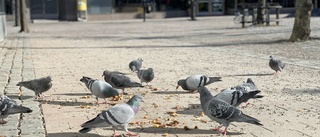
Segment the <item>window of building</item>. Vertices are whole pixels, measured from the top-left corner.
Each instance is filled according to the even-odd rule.
[[[11,0],[5,0],[5,8],[6,14],[11,14],[9,15],[13,14],[13,1]]]
[[[0,0],[0,14],[5,14],[5,1],[4,0]]]
[[[87,6],[88,14],[101,14],[112,13],[112,0],[87,0]]]

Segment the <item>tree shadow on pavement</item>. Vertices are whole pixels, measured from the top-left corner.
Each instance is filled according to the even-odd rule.
[[[170,135],[171,134],[173,134],[177,136],[186,136],[192,134],[219,134],[219,132],[218,131],[214,131],[209,129],[194,129],[194,127],[189,127],[189,130],[185,130],[184,128],[174,128],[176,127],[170,128],[160,128],[148,127],[144,127],[142,128],[138,128],[130,129],[130,131],[140,133],[162,134],[167,133]],[[240,135],[244,133],[234,132],[229,132],[226,134],[231,135]],[[182,135],[179,135],[180,134]]]
[[[41,103],[42,103],[54,105],[69,106],[78,106],[82,105],[80,106],[94,105],[93,103],[81,102],[73,102],[69,101],[55,100],[37,100]]]
[[[70,93],[56,94],[51,94],[54,95],[60,95],[73,96],[91,96],[92,94],[88,92],[89,93]]]
[[[7,95],[9,98],[14,99],[23,100],[33,98],[35,98],[35,96],[27,96],[21,95],[23,96],[13,95]]]
[[[312,94],[310,95],[316,94],[320,94],[320,89],[292,89],[290,92],[293,94],[302,94],[300,93],[308,94]]]
[[[185,91],[158,91],[156,92],[152,92],[150,93],[157,94],[191,94],[189,92]]]
[[[185,108],[177,111],[176,113],[178,114],[193,115],[200,115],[203,111],[201,107],[201,104],[190,104],[189,103],[188,108]]]
[[[275,74],[273,73],[268,73],[264,74],[259,73],[255,74],[243,74],[231,75],[224,76],[227,77],[240,76],[270,76]]]
[[[65,133],[61,132],[63,133],[49,133],[48,132],[47,137],[100,137],[100,135],[88,133],[85,134],[76,132],[63,132]]]

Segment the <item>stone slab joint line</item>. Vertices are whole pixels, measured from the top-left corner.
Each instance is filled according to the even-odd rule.
[[[32,51],[30,48],[30,39],[28,34],[24,34],[22,37],[22,43],[23,41],[22,47],[23,51],[21,52],[23,52],[22,56],[23,54],[22,61],[22,71],[23,73],[27,71],[33,71],[30,73],[33,74],[33,78],[36,78],[35,73],[36,75],[33,63],[32,54],[31,55]],[[47,135],[47,133],[45,125],[45,121],[43,113],[42,105],[39,101],[38,104],[38,106],[40,110],[40,117],[42,118],[38,120],[41,120],[42,124],[43,131],[44,135]],[[29,53],[30,55],[28,56],[31,56],[31,61],[25,61],[28,55]],[[29,69],[25,69],[25,66],[32,66],[32,68],[31,70]],[[23,80],[27,80],[28,79],[24,79],[24,75],[21,75]],[[26,104],[27,106],[27,101]],[[28,74],[30,74],[29,72]]]

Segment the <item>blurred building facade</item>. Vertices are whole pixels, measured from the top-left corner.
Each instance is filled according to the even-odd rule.
[[[88,20],[106,20],[125,19],[129,19],[142,18],[142,14],[143,10],[142,5],[143,1],[148,3],[152,3],[152,12],[149,14],[147,14],[147,18],[160,18],[183,17],[189,16],[190,10],[190,0],[26,0],[30,20],[39,19],[46,19],[57,20],[74,21],[78,20],[79,14],[79,2],[86,1],[85,10],[86,11]],[[197,16],[206,16],[229,15],[233,15],[235,10],[243,8],[247,8],[254,7],[258,6],[258,0],[193,0],[196,1],[195,8]],[[267,4],[282,5],[281,13],[294,12],[294,5],[296,0],[266,0]],[[13,20],[14,0],[0,0],[4,2],[6,15],[7,20]],[[320,4],[317,0],[313,0],[315,8],[319,8]]]

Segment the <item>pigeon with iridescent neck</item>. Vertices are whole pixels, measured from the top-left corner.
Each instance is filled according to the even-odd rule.
[[[244,122],[257,125],[262,125],[258,119],[252,117],[247,115],[242,112],[237,108],[222,100],[218,98],[213,96],[207,88],[203,86],[200,86],[198,90],[200,94],[200,98],[201,106],[205,115],[206,115],[211,119],[222,124],[218,127],[213,129],[213,130],[217,130],[224,135],[228,134],[227,133],[227,129],[231,122]],[[220,131],[220,127],[221,129],[223,125],[225,128],[224,130]]]

